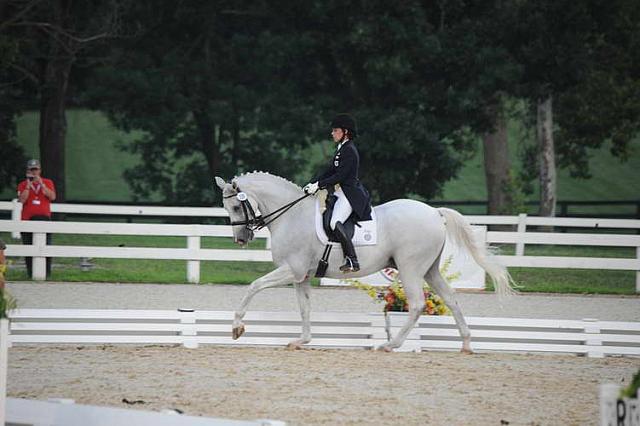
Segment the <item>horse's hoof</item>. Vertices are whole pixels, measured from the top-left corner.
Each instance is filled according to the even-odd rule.
[[[472,355],[474,354],[473,350],[472,350],[468,348],[462,348],[461,351],[462,354],[468,355]]]
[[[233,340],[236,340],[244,334],[245,330],[244,324],[239,326],[233,327],[232,332],[232,336]]]
[[[387,345],[382,345],[378,347],[377,346],[376,351],[382,352],[386,352],[388,353],[393,351],[393,348]]]
[[[290,342],[288,343],[287,348],[296,350],[298,349],[302,349],[303,346],[311,341],[311,339],[309,339],[302,338]]]

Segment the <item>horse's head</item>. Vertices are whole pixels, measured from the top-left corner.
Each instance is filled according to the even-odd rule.
[[[222,190],[223,200],[223,206],[229,215],[235,242],[241,245],[245,245],[254,238],[254,232],[251,226],[254,222],[256,218],[257,204],[256,200],[250,199],[248,195],[239,189],[236,179],[229,183],[225,182],[222,178],[216,176],[215,180],[218,187]]]

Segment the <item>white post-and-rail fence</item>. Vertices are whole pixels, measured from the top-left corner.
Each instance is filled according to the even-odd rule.
[[[205,260],[272,261],[270,250],[238,250],[204,249],[200,247],[200,238],[205,237],[232,237],[231,227],[227,225],[126,224],[122,223],[55,222],[32,222],[19,220],[20,203],[15,200],[11,202],[0,202],[0,210],[11,210],[13,220],[0,221],[0,232],[34,232],[32,246],[8,245],[6,256],[34,256],[33,279],[45,280],[45,257],[76,257],[150,259],[182,259],[187,261],[187,280],[194,283],[199,282],[199,262]],[[516,228],[515,232],[493,231],[486,232],[486,244],[514,244],[516,248],[514,256],[499,256],[500,261],[509,267],[564,268],[627,270],[636,272],[636,292],[640,294],[640,220],[633,219],[561,218],[538,217],[522,214],[518,216],[465,216],[472,225],[510,225]],[[186,248],[156,248],[73,246],[46,246],[45,233],[57,233],[110,235],[184,236],[187,240]],[[223,208],[185,207],[158,207],[61,204],[52,203],[52,212],[83,214],[144,216],[170,216],[229,217]],[[555,245],[627,247],[635,248],[636,258],[610,258],[525,255],[525,245]],[[577,228],[590,232],[532,232],[527,228],[534,226]],[[269,234],[267,229],[258,232],[257,237],[266,238],[269,249]],[[601,229],[612,229],[614,233],[606,233]],[[624,234],[619,231],[634,232]]]
[[[248,312],[245,318],[246,332],[239,340],[232,340],[231,329],[234,313],[230,311],[155,310],[25,309],[11,311],[10,344],[156,344],[179,345],[192,348],[207,344],[220,345],[283,346],[300,335],[301,320],[298,312]],[[480,351],[571,353],[593,357],[616,356],[640,356],[640,322],[599,321],[594,319],[572,320],[466,317],[471,331],[473,350]],[[356,348],[371,349],[387,341],[387,331],[395,335],[406,319],[406,313],[392,312],[387,319],[382,313],[358,313],[312,312],[311,317],[313,341],[307,346],[325,348]],[[460,350],[462,342],[452,316],[420,316],[418,324],[410,333],[400,351],[443,350]]]

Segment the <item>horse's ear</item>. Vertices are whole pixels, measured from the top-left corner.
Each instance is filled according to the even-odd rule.
[[[224,189],[224,187],[226,184],[226,182],[221,177],[217,176],[216,175],[215,180],[216,184],[218,185],[220,189]]]

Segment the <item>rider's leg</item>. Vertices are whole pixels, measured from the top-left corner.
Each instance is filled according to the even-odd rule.
[[[338,238],[341,244],[345,258],[345,262],[339,269],[343,272],[355,272],[359,270],[359,265],[358,261],[353,244],[350,238],[347,236],[346,231],[342,222],[337,222],[334,233]]]
[[[335,204],[330,223],[331,230],[335,230],[336,222],[340,222],[344,223],[349,217],[353,211],[353,210],[348,200],[342,191],[338,190],[333,194],[337,196],[337,200]]]
[[[355,250],[351,241],[347,236],[343,226],[343,224],[351,214],[353,210],[348,200],[342,191],[335,191],[335,194],[338,198],[335,205],[330,224],[341,244],[345,258],[345,262],[340,268],[341,271],[346,272],[357,271],[359,270],[359,266]]]

